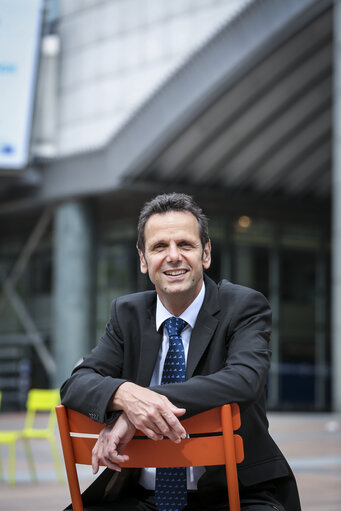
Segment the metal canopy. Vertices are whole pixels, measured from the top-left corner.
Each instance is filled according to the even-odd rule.
[[[329,200],[331,168],[332,51],[333,0],[256,0],[232,22],[227,25],[164,84],[136,113],[113,139],[102,149],[57,160],[42,167],[41,186],[31,196],[35,204],[84,196],[99,196],[118,191],[150,187],[161,189],[178,185],[195,190],[238,192],[264,196]]]
[[[231,79],[203,111],[169,143],[167,147],[147,166],[134,174],[134,180],[178,183],[189,183],[207,188],[222,188],[266,194],[279,194],[321,198],[330,196],[331,152],[332,55],[332,10],[329,8],[306,22],[302,27],[232,83]]]

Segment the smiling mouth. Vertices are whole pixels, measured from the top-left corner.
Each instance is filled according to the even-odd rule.
[[[188,270],[168,270],[170,271],[165,271],[164,274],[168,276],[174,276],[174,277],[183,275],[188,272],[186,271]]]

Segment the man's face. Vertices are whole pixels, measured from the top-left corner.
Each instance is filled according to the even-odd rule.
[[[145,254],[139,250],[141,273],[148,273],[150,279],[154,285],[161,300],[165,306],[169,305],[169,300],[173,303],[175,299],[188,307],[198,294],[201,288],[203,280],[203,270],[209,268],[211,261],[210,252],[211,248],[208,242],[203,249],[200,238],[198,222],[194,215],[189,212],[181,212],[174,211],[161,214],[154,214],[148,220],[145,226]]]

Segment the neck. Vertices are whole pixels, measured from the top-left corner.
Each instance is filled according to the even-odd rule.
[[[178,317],[190,306],[199,294],[201,287],[198,292],[191,296],[177,295],[176,294],[172,295],[165,296],[165,295],[159,297],[164,307],[173,315]]]
[[[177,302],[176,304],[172,304],[167,302],[165,304],[165,301],[161,300],[165,308],[174,316],[179,317],[189,306],[192,302],[187,303],[182,305]]]

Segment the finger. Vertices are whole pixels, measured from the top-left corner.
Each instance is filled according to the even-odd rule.
[[[121,469],[120,465],[106,458],[103,460],[103,464],[107,467],[111,469],[116,471],[121,472],[122,469]]]
[[[96,443],[92,451],[92,466],[93,474],[95,474],[98,472],[100,464],[103,460],[105,451],[103,445],[103,439],[99,438]]]
[[[146,436],[152,440],[157,441],[161,440],[163,439],[165,435],[161,433],[156,433],[154,430],[147,427],[146,427],[142,430],[141,428],[141,430]]]
[[[154,419],[156,421],[150,426],[144,426],[142,430],[150,439],[155,440],[160,440],[165,437],[169,438],[171,440],[176,443],[180,443],[183,438],[186,438],[186,431],[178,420],[172,414],[168,414],[165,421],[162,415],[160,415]]]
[[[93,454],[92,455],[92,470],[93,474],[95,474],[97,473],[99,468],[99,464],[97,455]]]
[[[108,457],[109,456],[104,457],[103,462],[107,467],[112,468],[117,471],[121,471],[121,467],[120,464],[125,462],[129,460],[129,456],[125,455],[115,455],[114,458]]]
[[[124,462],[129,460],[129,456],[124,454],[118,454],[117,451],[113,452],[107,451],[103,457],[106,461],[108,460],[113,463],[124,463]]]
[[[168,416],[172,414],[170,414],[164,413],[166,414],[160,413],[162,414],[159,414],[155,417],[154,422],[155,427],[153,428],[154,430],[157,434],[161,434],[164,436],[168,435],[171,429],[168,420],[170,417]],[[176,420],[177,420],[174,415],[173,417],[175,421]]]
[[[180,442],[182,438],[186,438],[186,433],[183,427],[180,422],[173,414],[167,411],[154,416],[152,426],[146,425],[145,430],[149,429],[153,433],[149,436],[154,440],[158,440],[163,437],[167,437],[174,441]]]
[[[187,436],[180,436],[172,430],[170,428],[169,430],[164,436],[168,438],[175,443],[180,443],[182,439],[183,439]]]
[[[185,429],[179,420],[171,413],[168,413],[163,415],[164,419],[167,424],[168,429],[168,433],[167,434],[171,440],[176,441],[180,441],[185,438],[186,438],[186,431]]]
[[[186,413],[186,409],[185,408],[181,408],[173,407],[175,408],[171,408],[171,410],[177,417],[180,416],[184,415]]]
[[[149,413],[140,414],[137,418],[129,416],[129,419],[134,423],[135,427],[146,435],[153,440],[158,440],[160,436],[162,438],[167,430],[167,425],[161,415],[159,410],[154,409],[147,412]]]

